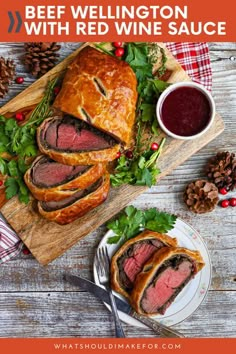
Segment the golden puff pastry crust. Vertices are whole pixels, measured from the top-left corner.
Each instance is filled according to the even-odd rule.
[[[54,107],[58,108],[62,111],[83,120],[101,130],[108,133],[127,145],[130,144],[133,133],[133,128],[135,121],[135,115],[137,96],[137,82],[136,77],[132,69],[126,62],[97,50],[89,46],[87,46],[79,52],[79,54],[68,68],[60,91],[54,103]]]
[[[110,187],[110,175],[106,172],[102,178],[102,182],[98,188],[94,191],[84,197],[65,207],[57,210],[49,211],[44,210],[42,202],[38,202],[38,209],[40,214],[47,219],[55,222],[61,225],[69,224],[70,223],[83,216],[87,213],[101,204],[105,201],[108,195]]]
[[[100,164],[90,166],[81,174],[69,181],[53,187],[41,187],[36,185],[33,180],[32,176],[32,172],[34,168],[40,161],[45,156],[40,156],[35,160],[30,169],[27,170],[24,176],[24,180],[30,191],[35,198],[40,201],[58,201],[66,198],[71,196],[79,189],[85,189],[94,183],[105,173],[106,169],[106,165],[99,163]]]
[[[111,265],[111,285],[112,289],[119,293],[127,298],[129,298],[130,294],[122,287],[120,279],[119,273],[118,261],[121,256],[127,251],[129,247],[141,241],[150,240],[157,240],[163,243],[163,247],[173,247],[177,246],[177,242],[176,238],[173,238],[165,234],[163,234],[156,232],[148,230],[144,230],[144,231],[140,233],[140,234],[124,243],[114,255],[112,258]]]
[[[142,298],[146,289],[155,277],[159,269],[164,263],[170,259],[175,256],[183,256],[190,259],[194,265],[194,275],[200,271],[205,265],[204,261],[199,251],[193,251],[185,248],[177,247],[172,247],[168,248],[163,248],[159,250],[155,253],[153,255],[145,264],[142,271],[138,275],[135,281],[134,287],[130,296],[130,301],[131,305],[139,314],[148,315],[147,313],[143,311],[141,304]],[[150,314],[153,315],[158,314],[158,312]]]
[[[42,133],[46,125],[53,121],[57,119],[62,119],[59,115],[58,117],[52,117],[45,119],[37,130],[37,141],[40,152],[48,156],[52,159],[63,164],[72,166],[79,165],[94,165],[100,163],[106,163],[115,160],[117,156],[117,154],[120,149],[120,144],[115,144],[115,145],[105,149],[89,151],[77,151],[73,152],[57,150],[47,145],[42,137]]]

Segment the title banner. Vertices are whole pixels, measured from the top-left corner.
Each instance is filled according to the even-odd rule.
[[[1,28],[0,37],[1,41],[15,42],[26,41],[43,41],[47,40],[64,41],[113,41],[119,39],[126,41],[231,41],[236,40],[236,32],[234,4],[235,0],[226,0],[222,3],[203,0],[170,0],[166,1],[160,0],[117,0],[113,2],[106,0],[33,0],[9,0],[1,3]]]

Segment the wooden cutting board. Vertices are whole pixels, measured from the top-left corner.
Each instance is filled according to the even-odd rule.
[[[117,188],[112,188],[109,197],[106,202],[80,219],[68,225],[61,226],[46,220],[37,213],[34,199],[27,205],[21,204],[16,197],[6,202],[3,191],[0,192],[0,204],[2,213],[19,236],[35,257],[42,265],[46,265],[56,258],[60,256],[82,238],[100,226],[120,211],[130,202],[146,190],[148,187],[141,187],[126,185]],[[162,178],[216,137],[224,130],[224,124],[222,119],[217,113],[214,123],[208,131],[201,137],[195,140],[189,141],[184,141],[167,138],[167,140],[158,164],[162,172],[158,177],[158,180]],[[29,106],[37,104],[43,95],[45,89],[49,80],[59,76],[65,71],[69,64],[82,48],[89,44],[86,43],[45,75],[13,99],[0,109],[0,114],[10,114]],[[173,72],[168,82],[190,81],[189,77],[170,52],[166,49],[168,59],[167,64],[167,68]]]

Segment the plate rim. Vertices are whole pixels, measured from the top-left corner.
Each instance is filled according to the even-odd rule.
[[[208,284],[202,297],[200,302],[194,310],[184,318],[176,322],[169,325],[170,326],[174,326],[186,320],[195,313],[200,306],[205,300],[208,294],[212,281],[212,263],[210,255],[210,253],[206,244],[206,243],[200,233],[192,226],[187,222],[181,218],[177,217],[176,221],[178,220],[182,223],[188,226],[197,235],[201,242],[206,252],[208,261],[209,263],[209,273]],[[101,286],[100,281],[96,282],[96,278],[98,278],[95,265],[95,258],[94,256],[93,265],[93,275],[94,281],[96,284]],[[112,230],[107,230],[100,241],[96,249],[97,250],[101,245],[104,241],[104,240],[107,236],[108,233],[113,232]],[[148,327],[140,323],[140,327],[134,323],[132,323],[128,322],[121,318],[122,321],[127,324],[140,328],[146,328]],[[109,311],[111,311],[110,306],[103,301],[103,304],[107,307]],[[158,322],[158,318],[154,316],[149,317]],[[160,318],[159,321],[160,323],[165,320]],[[169,230],[166,234],[174,229],[174,225],[173,229]],[[122,312],[118,310],[118,313],[123,313]],[[112,291],[116,294],[117,294],[114,290]],[[174,315],[171,315],[166,318],[173,316]],[[127,314],[124,315],[128,316]],[[197,247],[196,250],[198,250]],[[174,236],[169,236],[172,237]],[[119,315],[120,318],[120,314]]]

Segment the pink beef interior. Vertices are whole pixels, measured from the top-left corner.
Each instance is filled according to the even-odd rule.
[[[50,146],[54,146],[56,145],[57,137],[57,131],[59,123],[58,119],[57,121],[53,121],[52,123],[47,122],[44,128],[44,138]]]
[[[145,263],[152,255],[157,249],[163,246],[163,243],[158,240],[153,240],[152,243],[138,243],[134,245],[133,250],[132,256],[125,259],[123,265],[124,271],[131,283],[134,283],[136,277],[138,273],[140,273]]]
[[[185,283],[185,281],[189,279],[191,275],[192,271],[192,263],[188,260],[184,259],[178,266],[176,269],[169,266],[160,274],[155,282],[149,285],[149,286],[145,291],[144,295],[142,299],[142,306],[143,310],[147,313],[154,313],[156,312],[169,302],[170,298],[174,295],[180,286]],[[166,308],[168,305],[164,307]]]
[[[108,148],[116,143],[114,139],[102,132],[75,118],[66,116],[62,118],[62,117],[46,122],[41,133],[41,138],[43,143],[52,148],[61,150],[74,151],[93,151],[100,150]]]
[[[73,151],[102,149],[109,148],[109,144],[101,135],[97,135],[93,132],[89,130],[83,129],[79,132],[76,130],[75,126],[65,124],[61,124],[58,129],[58,133],[57,146],[61,149],[68,149]]]
[[[69,166],[65,165],[55,162],[49,162],[46,158],[43,163],[39,163],[35,166],[33,178],[34,178],[34,183],[37,185],[44,185],[48,187],[53,187],[51,186],[59,185],[65,181],[71,179],[88,168],[88,166]]]

